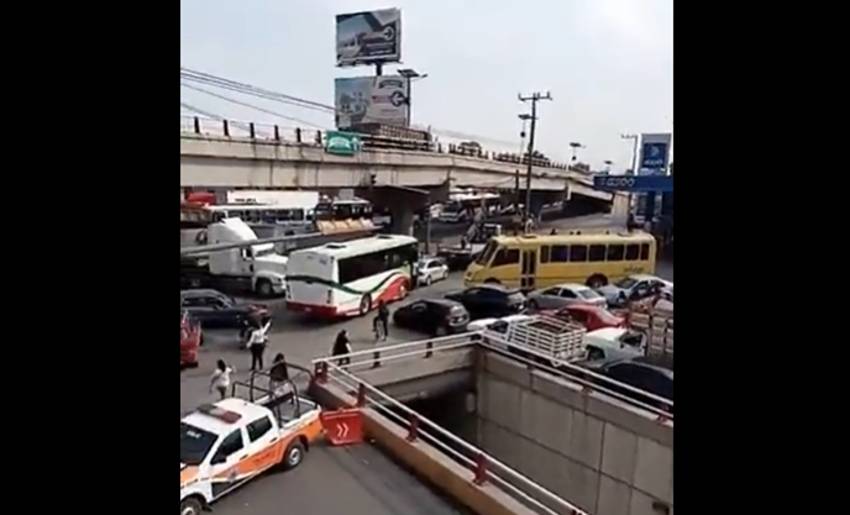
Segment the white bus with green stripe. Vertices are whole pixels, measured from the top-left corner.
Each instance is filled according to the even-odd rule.
[[[342,242],[329,243],[322,246],[290,252],[287,269],[287,309],[320,317],[333,318],[367,314],[382,301],[387,303],[404,298],[411,289],[413,269],[418,258],[418,242],[414,237],[398,235],[380,235],[372,237]]]

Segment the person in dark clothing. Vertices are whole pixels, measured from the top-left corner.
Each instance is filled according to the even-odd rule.
[[[335,356],[345,355],[351,352],[351,345],[346,330],[342,330],[337,336],[332,349],[332,355]],[[338,359],[338,366],[350,364],[351,360],[347,357]]]
[[[388,329],[389,311],[384,301],[379,301],[378,312],[376,317],[373,321],[376,339],[379,333],[377,329],[379,324],[383,332],[381,333],[383,341],[386,341],[388,336]]]
[[[270,391],[275,392],[277,388],[289,379],[288,374],[288,369],[284,354],[283,353],[279,353],[274,357],[270,371]]]
[[[550,235],[556,235],[558,234],[557,229],[558,228],[552,228],[550,232]]]

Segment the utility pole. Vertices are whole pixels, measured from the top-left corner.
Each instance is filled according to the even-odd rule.
[[[523,97],[520,93],[518,96],[519,100],[523,102],[531,101],[532,105],[531,114],[531,124],[528,149],[528,163],[526,181],[526,192],[524,216],[524,230],[528,225],[531,213],[531,190],[532,168],[532,163],[534,152],[534,145],[536,126],[536,105],[539,100],[553,100],[547,90],[545,96],[539,92],[534,92],[531,96]]]

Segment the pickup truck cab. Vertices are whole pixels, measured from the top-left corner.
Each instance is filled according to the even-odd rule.
[[[287,469],[295,468],[302,462],[305,453],[321,433],[320,408],[315,402],[298,395],[294,387],[286,393],[268,396],[256,403],[238,398],[229,398],[203,406],[182,418],[180,430],[181,478],[181,515],[198,515],[213,502],[266,471],[277,466]]]

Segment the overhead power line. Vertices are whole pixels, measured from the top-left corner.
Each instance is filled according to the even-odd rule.
[[[323,129],[327,129],[327,127],[315,124],[305,120],[289,116],[248,103],[244,102],[201,88],[189,84],[181,83],[181,86],[236,104],[288,120],[303,124],[314,128]]]

